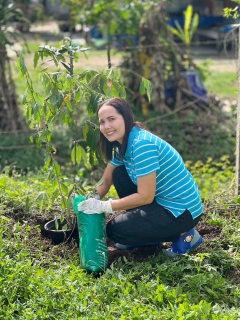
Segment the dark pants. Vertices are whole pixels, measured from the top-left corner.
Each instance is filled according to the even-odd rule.
[[[171,212],[160,205],[155,200],[150,204],[128,210],[124,213],[119,215],[108,223],[106,229],[108,237],[115,242],[123,244],[141,244],[178,241],[180,234],[186,232],[195,227],[200,220],[201,216],[193,219],[189,211],[185,210],[183,214],[176,218]],[[121,198],[125,197],[137,192],[137,187],[131,180],[124,166],[118,166],[113,173],[113,182],[120,199]]]

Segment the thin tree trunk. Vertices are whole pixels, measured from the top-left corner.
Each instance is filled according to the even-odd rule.
[[[7,54],[6,47],[0,45],[0,130],[9,131],[24,130],[28,129],[19,109],[14,82],[13,82],[11,73],[11,69]]]
[[[108,24],[107,31],[107,49],[108,65],[108,69],[111,69],[111,52],[110,54],[111,47],[111,43],[110,28],[110,24]]]
[[[239,24],[238,37],[238,42],[237,46],[238,50],[238,99],[237,114],[237,118],[236,137],[236,195],[239,195],[240,193],[240,26]]]

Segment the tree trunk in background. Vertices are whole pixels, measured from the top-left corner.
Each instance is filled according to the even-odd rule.
[[[18,105],[15,86],[11,75],[11,71],[9,59],[7,55],[6,47],[0,45],[0,130],[3,131],[10,132],[19,130],[23,130],[23,131],[27,130],[27,127]]]
[[[169,111],[169,107],[165,103],[165,84],[164,75],[165,63],[163,55],[161,43],[160,32],[166,40],[168,31],[167,26],[163,27],[166,23],[165,16],[163,13],[161,4],[156,7],[152,7],[148,13],[146,19],[140,24],[139,33],[139,47],[143,46],[142,52],[139,53],[142,64],[143,70],[143,76],[151,80],[152,86],[152,103],[155,110],[161,113],[165,111]],[[145,69],[147,65],[148,70]],[[144,56],[145,59],[141,58]]]
[[[238,81],[238,99],[237,114],[237,118],[236,137],[236,195],[240,195],[240,27],[239,25],[238,38]]]

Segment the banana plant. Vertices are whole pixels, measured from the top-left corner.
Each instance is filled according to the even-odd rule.
[[[182,28],[177,20],[175,20],[176,29],[175,27],[169,26],[169,28],[173,34],[180,38],[185,44],[186,46],[186,50],[188,57],[190,54],[190,45],[194,34],[199,24],[199,16],[197,13],[193,14],[193,7],[192,5],[188,5],[187,9],[183,12],[184,20],[184,24],[183,28]]]

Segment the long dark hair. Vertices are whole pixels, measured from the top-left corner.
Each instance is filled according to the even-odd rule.
[[[111,106],[115,108],[118,113],[122,115],[124,120],[125,126],[125,133],[122,144],[116,141],[110,142],[107,139],[100,131],[98,145],[104,158],[109,161],[110,160],[111,160],[113,155],[116,156],[116,149],[118,148],[119,153],[117,154],[120,158],[124,157],[126,151],[129,135],[132,128],[135,125],[142,128],[145,128],[144,125],[139,122],[135,122],[133,114],[131,109],[128,103],[124,99],[118,98],[110,98],[99,105],[97,112],[98,113],[101,107],[105,105]]]

